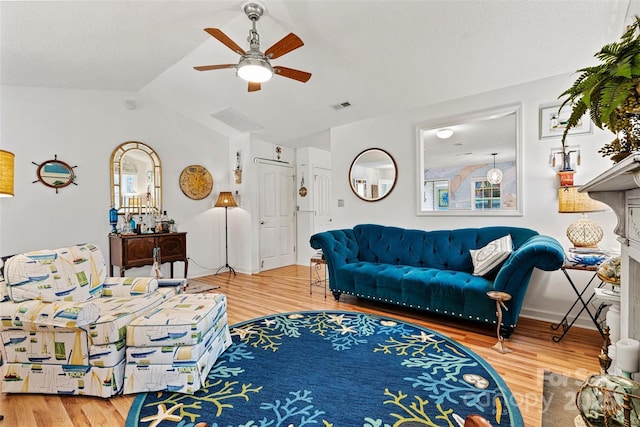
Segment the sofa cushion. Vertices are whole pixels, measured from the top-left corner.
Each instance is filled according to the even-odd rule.
[[[51,250],[43,250],[28,252],[11,257],[4,266],[4,273],[9,289],[9,296],[15,302],[37,299],[50,302],[63,300],[68,301],[85,301],[95,298],[99,298],[102,294],[102,285],[107,276],[105,262],[101,252],[97,246],[90,244],[86,244]]]
[[[125,337],[127,325],[131,323],[133,320],[160,305],[165,299],[164,293],[159,292],[152,293],[133,297],[121,297],[101,298],[92,302],[98,307],[100,314],[99,318],[93,323],[85,327],[89,333],[90,344],[95,345],[103,345],[111,343],[116,343]]]
[[[427,309],[448,314],[463,315],[467,318],[465,306],[473,303],[480,296],[486,299],[486,292],[492,289],[492,282],[482,277],[473,276],[469,273],[429,268],[421,268],[375,263],[358,262],[344,265],[337,270],[337,276],[341,282],[341,290],[348,293],[367,298],[373,298],[417,308]]]
[[[155,309],[142,316],[138,317],[127,325],[126,334],[126,346],[147,347],[189,345],[195,345],[201,342],[210,328],[217,328],[226,323],[226,295],[209,292],[208,294],[183,294],[175,296],[165,301]]]
[[[484,276],[492,272],[500,266],[509,256],[513,250],[513,245],[511,237],[508,233],[507,235],[495,240],[494,240],[482,248],[477,250],[470,250],[471,257],[474,267],[473,275],[478,276]]]

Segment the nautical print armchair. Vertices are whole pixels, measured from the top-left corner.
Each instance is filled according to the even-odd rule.
[[[8,259],[4,266],[4,280],[0,282],[0,323],[0,349],[4,363],[0,368],[3,393],[37,393],[83,395],[107,397],[117,394],[122,390],[125,366],[125,343],[126,325],[139,316],[161,304],[165,299],[176,294],[176,288],[158,288],[157,279],[149,277],[107,277],[105,261],[99,248],[91,243],[52,250],[41,250],[16,255]]]

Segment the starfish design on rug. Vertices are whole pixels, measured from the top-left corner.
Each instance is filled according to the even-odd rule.
[[[436,342],[438,341],[433,338],[433,334],[427,334],[423,331],[422,330],[420,335],[411,335],[410,338],[419,340],[421,342]]]
[[[335,324],[341,325],[343,320],[344,320],[344,315],[342,314],[338,315],[329,315],[329,318],[328,322],[333,323],[337,323]]]
[[[277,323],[275,319],[264,319],[264,321],[262,323],[265,325],[263,326],[269,327]]]
[[[242,341],[248,335],[252,335],[257,333],[257,331],[252,330],[253,326],[251,325],[244,328],[234,328],[232,331],[232,335],[238,335]]]
[[[172,421],[176,422],[181,421],[182,417],[178,415],[173,414],[174,411],[182,407],[184,405],[181,403],[173,406],[167,410],[165,403],[157,405],[158,411],[156,415],[148,416],[141,419],[142,422],[147,422],[151,421],[151,424],[149,424],[149,427],[155,427],[165,420]]]
[[[340,332],[343,336],[344,335],[348,333],[357,333],[353,326],[340,325],[342,326],[342,328]]]

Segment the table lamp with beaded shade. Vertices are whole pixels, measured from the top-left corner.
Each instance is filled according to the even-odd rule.
[[[566,186],[558,188],[559,213],[580,213],[582,217],[568,227],[566,233],[568,238],[575,247],[596,247],[603,237],[603,230],[597,223],[587,217],[585,213],[603,211],[608,210],[608,206],[589,197],[587,193],[583,192],[579,192],[577,186]]]

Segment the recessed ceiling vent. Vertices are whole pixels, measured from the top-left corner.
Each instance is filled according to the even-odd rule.
[[[333,106],[334,109],[337,110],[342,110],[348,108],[349,108],[353,105],[348,101],[343,101],[345,102],[342,102]]]
[[[237,130],[241,132],[254,132],[263,129],[263,126],[253,121],[232,108],[230,106],[211,114],[212,117]]]

